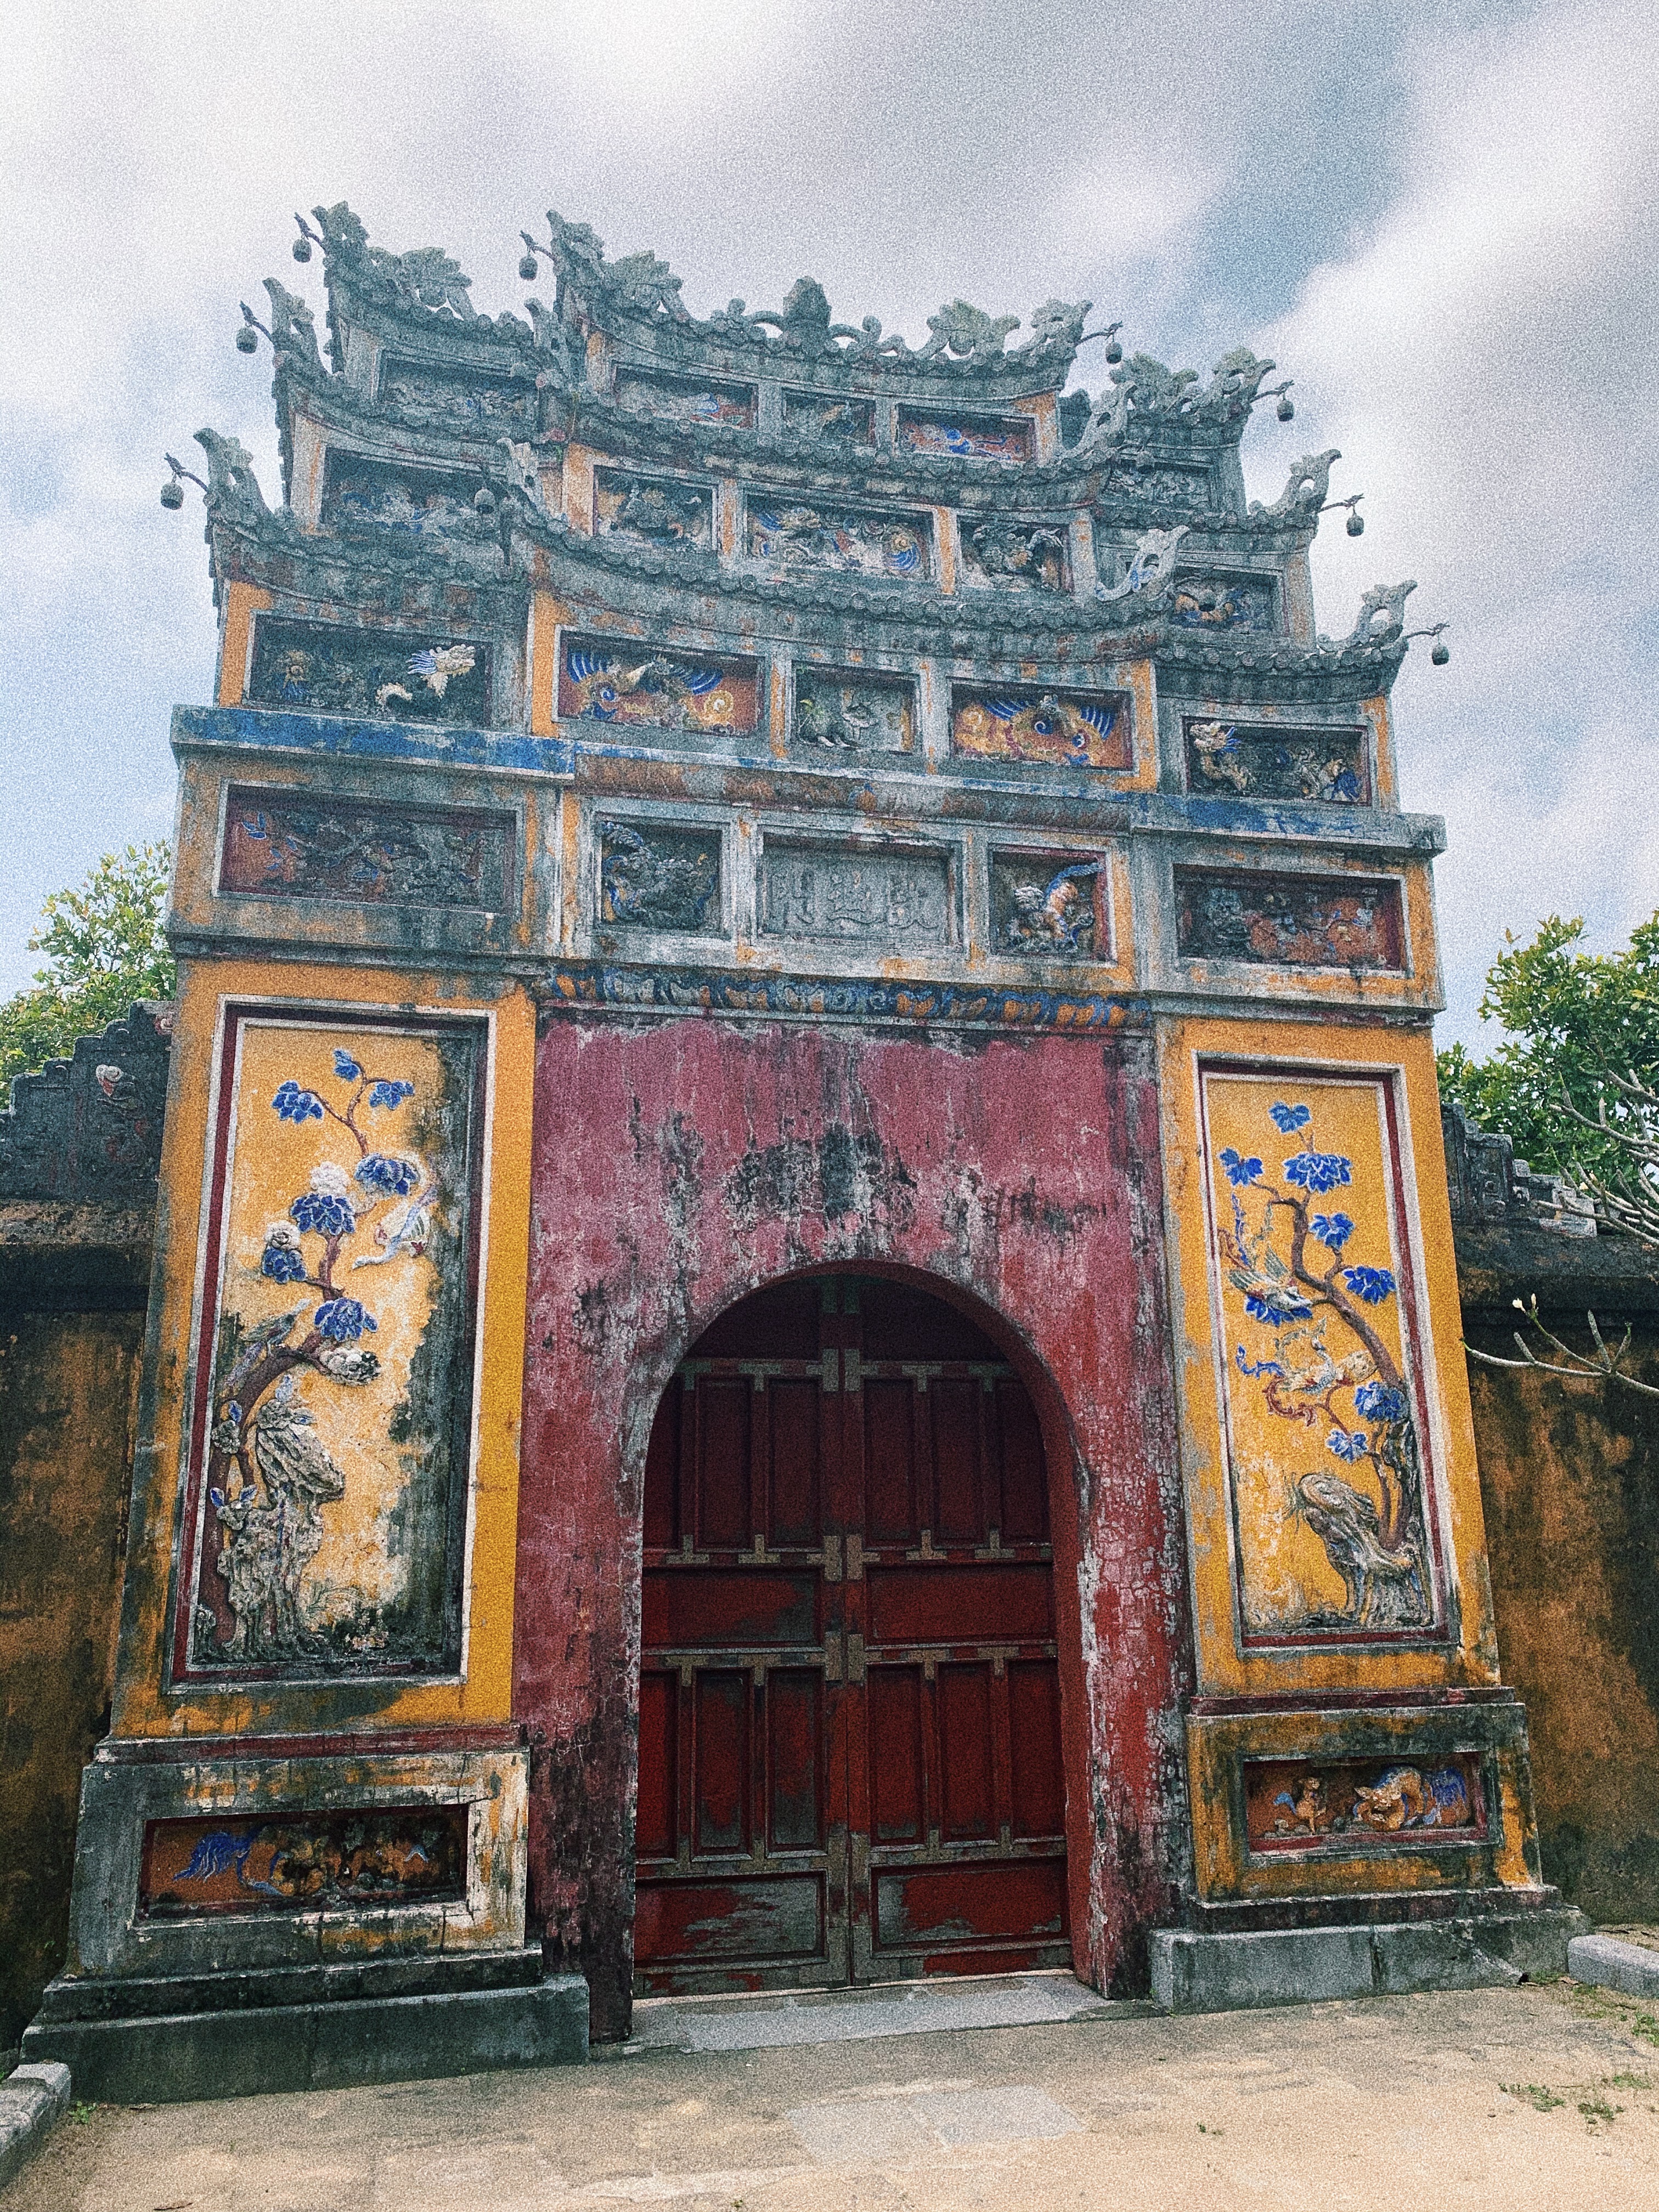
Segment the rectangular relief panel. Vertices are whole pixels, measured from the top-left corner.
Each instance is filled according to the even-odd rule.
[[[516,819],[505,811],[384,805],[302,791],[234,786],[227,793],[219,885],[222,893],[354,904],[442,908],[501,914],[512,900]]]
[[[1034,427],[1030,417],[1020,416],[1003,417],[932,412],[901,408],[897,414],[896,443],[901,452],[1018,464],[1031,460],[1034,452]]]
[[[440,418],[462,429],[530,437],[539,427],[540,394],[532,379],[494,375],[470,368],[460,372],[404,358],[387,357],[381,365],[377,398],[380,405],[407,413]]]
[[[867,448],[876,444],[874,401],[827,392],[785,388],[782,394],[783,426],[787,438],[809,443]]]
[[[835,500],[804,501],[793,495],[755,491],[747,495],[744,541],[749,556],[788,573],[846,574],[898,581],[927,582],[933,574],[931,521],[915,512],[850,507]]]
[[[962,580],[965,587],[1019,592],[1063,593],[1070,590],[1069,538],[1064,523],[1014,521],[998,516],[976,521],[966,513],[959,520],[962,555]]]
[[[190,1431],[185,1557],[174,1673],[197,1680],[454,1674],[459,1670],[471,1451],[487,1024],[475,1018],[371,1018],[228,1009],[213,1146]]]
[[[757,663],[752,659],[654,647],[635,641],[566,634],[562,640],[558,686],[559,719],[586,718],[620,726],[710,734],[747,734],[758,726],[760,692]]]
[[[1200,630],[1277,635],[1281,629],[1277,580],[1267,575],[1234,574],[1192,574],[1182,572],[1176,585],[1170,618],[1178,627]]]
[[[462,1901],[466,1890],[468,1811],[465,1805],[343,1808],[247,1817],[239,1815],[153,1820],[145,1828],[139,1887],[139,1911],[143,1918],[220,1914],[345,1911]]]
[[[1298,727],[1240,723],[1221,719],[1187,716],[1182,720],[1188,789],[1195,793],[1364,805],[1370,803],[1368,732],[1362,726]]]
[[[993,949],[1003,954],[1051,959],[1110,960],[1112,953],[1109,894],[1109,866],[1105,855],[1016,851],[994,852],[991,860],[991,914]]]
[[[908,753],[915,749],[915,684],[907,678],[874,675],[860,671],[798,665],[795,672],[792,740],[799,748],[852,753]]]
[[[635,927],[660,932],[703,933],[721,929],[721,833],[718,827],[681,828],[606,819],[598,824],[599,852],[599,920],[602,927]]]
[[[1182,465],[1152,456],[1121,451],[1101,462],[1099,482],[1100,503],[1093,511],[1097,546],[1105,546],[1112,532],[1124,530],[1123,503],[1129,502],[1138,510],[1150,508],[1181,519],[1205,512],[1215,506],[1212,471],[1205,465]],[[1103,556],[1099,562],[1103,573],[1107,564]]]
[[[1403,973],[1405,938],[1400,884],[1397,881],[1176,867],[1175,873],[1177,951],[1182,958],[1232,961],[1278,966]]]
[[[601,468],[594,471],[594,529],[597,535],[614,535],[643,544],[710,550],[713,545],[713,488],[708,484],[647,477],[619,469]]]
[[[769,842],[760,860],[760,927],[763,935],[851,940],[900,952],[947,945],[952,939],[951,859],[947,852]]]
[[[1480,1756],[1469,1753],[1445,1759],[1413,1761],[1375,1757],[1334,1761],[1245,1760],[1243,1769],[1247,1845],[1252,1853],[1301,1854],[1332,1847],[1370,1850],[1392,1844],[1416,1850],[1436,1842],[1468,1844],[1484,1840],[1487,1828]]]
[[[477,549],[499,548],[499,531],[495,515],[479,515],[472,502],[483,477],[479,473],[434,470],[372,459],[331,447],[326,455],[320,518],[325,528],[372,529],[438,544]]]
[[[1091,769],[1125,769],[1133,765],[1130,696],[1121,691],[1045,690],[1028,686],[1012,685],[967,690],[952,687],[951,748],[959,754]]]
[[[1210,1225],[1212,1297],[1218,1330],[1241,1631],[1246,1645],[1431,1638],[1444,1632],[1438,1538],[1394,1087],[1387,1076],[1343,1079],[1207,1066],[1200,1075]]]
[[[256,618],[246,700],[255,706],[404,721],[435,722],[483,728],[492,723],[491,650],[488,644],[439,632],[398,632],[289,619],[261,612]]]
[[[614,397],[620,405],[663,420],[754,428],[757,418],[757,389],[752,384],[730,384],[675,376],[619,366],[615,377]]]

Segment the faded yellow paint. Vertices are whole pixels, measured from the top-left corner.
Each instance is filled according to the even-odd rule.
[[[1133,765],[1119,787],[1139,790],[1156,790],[1159,781],[1159,770],[1154,663],[1148,657],[1119,663],[1110,670],[1107,679],[1112,686],[1125,688],[1130,692]]]
[[[1370,729],[1374,766],[1375,802],[1379,807],[1394,809],[1398,804],[1396,772],[1389,702],[1386,695],[1377,695],[1361,702],[1360,711]]]
[[[559,821],[561,862],[560,874],[561,905],[559,939],[561,950],[568,954],[574,951],[581,923],[581,884],[580,865],[580,805],[574,793],[566,793],[562,799]]]
[[[1045,392],[1012,403],[1013,411],[1028,416],[1033,423],[1033,459],[1036,465],[1042,466],[1056,458],[1060,449],[1060,441],[1057,398],[1053,392]]]
[[[1431,1039],[1426,1026],[1407,1031],[1320,1022],[1169,1018],[1159,1024],[1164,1158],[1199,1682],[1202,1694],[1451,1686],[1497,1680],[1481,1507],[1467,1382]],[[1400,1123],[1406,1201],[1393,1231],[1416,1291],[1422,1389],[1429,1407],[1430,1510],[1438,1513],[1451,1630],[1443,1641],[1243,1647],[1237,1617],[1233,1522],[1220,1376],[1237,1333],[1221,1328],[1210,1267],[1207,1189],[1212,1173],[1200,1121],[1200,1062],[1218,1060],[1254,1061],[1282,1075],[1285,1097],[1299,1078],[1335,1079],[1376,1070],[1394,1086]],[[1316,1445],[1306,1456],[1346,1472]]]
[[[953,511],[947,507],[937,507],[931,509],[934,542],[939,561],[939,588],[942,593],[954,593],[957,588],[955,525]]]
[[[768,715],[770,750],[775,758],[787,758],[788,752],[788,706],[786,670],[779,659],[774,657],[769,668]]]
[[[591,536],[594,529],[594,468],[605,457],[595,454],[592,449],[574,444],[567,448],[563,474],[564,516],[572,529]]]
[[[245,696],[253,615],[271,607],[273,601],[270,592],[243,581],[232,580],[225,587],[225,611],[216,702],[221,707],[240,706]]]
[[[389,974],[384,969],[250,960],[182,964],[160,1186],[167,1197],[158,1231],[158,1275],[152,1303],[154,1426],[135,1491],[132,1547],[112,1728],[117,1735],[219,1736],[245,1733],[309,1734],[368,1718],[382,1727],[501,1721],[510,1714],[514,1580],[526,1285],[535,1018],[532,998],[517,984],[459,986],[451,976]],[[283,1007],[404,1012],[485,1012],[493,1017],[488,1109],[490,1129],[479,1321],[479,1360],[465,1680],[422,1683],[281,1684],[172,1689],[172,1545],[185,1459],[185,1413],[190,1398],[191,1341],[221,1008],[227,1000]]]
[[[532,735],[550,736],[556,733],[556,692],[558,630],[570,617],[561,601],[551,592],[538,591],[532,594],[528,645],[529,671],[529,726]]]

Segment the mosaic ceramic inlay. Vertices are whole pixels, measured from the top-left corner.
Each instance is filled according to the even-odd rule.
[[[1034,451],[1034,428],[1029,417],[996,418],[925,413],[902,408],[898,412],[896,441],[900,449],[924,454],[1019,464],[1031,459]]]
[[[673,932],[700,932],[719,927],[721,840],[718,829],[683,830],[607,820],[599,823],[601,922]]]
[[[713,490],[711,486],[641,476],[623,470],[600,469],[594,475],[594,527],[599,535],[615,535],[642,544],[708,550],[713,545]]]
[[[914,686],[908,679],[875,677],[859,672],[796,666],[793,735],[796,745],[830,751],[899,753],[910,751],[914,744]]]
[[[843,573],[901,581],[924,582],[931,574],[930,530],[926,518],[897,511],[866,510],[756,493],[750,498],[745,521],[749,556],[786,571]]]
[[[257,617],[246,696],[252,704],[374,719],[440,722],[483,728],[491,720],[491,649],[487,643],[434,632],[395,632],[295,620],[262,614]]]
[[[1487,1830],[1479,1757],[1464,1753],[1449,1759],[1364,1759],[1334,1761],[1249,1760],[1243,1765],[1248,1848],[1257,1853],[1304,1852],[1340,1844],[1370,1850],[1381,1844],[1419,1849],[1441,1842],[1479,1842]]]
[[[337,1911],[369,1902],[380,1907],[462,1900],[465,1891],[468,1814],[464,1805],[388,1808],[355,1808],[278,1814],[163,1820],[149,1823],[145,1834],[139,1888],[141,1912],[146,1917]]]
[[[716,385],[621,367],[617,373],[614,392],[619,404],[661,419],[752,429],[756,421],[756,388],[750,385]]]
[[[1103,856],[1005,852],[993,855],[991,868],[991,908],[993,943],[998,951],[1030,957],[1092,959],[1109,953],[1109,934],[1105,915],[1106,863]]]

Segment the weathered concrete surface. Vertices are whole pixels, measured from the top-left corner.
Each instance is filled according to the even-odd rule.
[[[20,2173],[69,2105],[71,2088],[70,2071],[61,2063],[31,2064],[14,2070],[0,2085],[0,2188]]]
[[[1153,2000],[1166,2011],[1194,2013],[1423,1991],[1512,1985],[1524,1979],[1557,1979],[1566,1966],[1571,1939],[1588,1925],[1576,1909],[1543,1909],[1469,1918],[1203,1934],[1159,1929],[1150,1938]]]
[[[1646,1930],[1641,1939],[1634,1941],[1607,1932],[1579,1937],[1568,1946],[1568,1971],[1576,1981],[1611,1989],[1644,2000],[1659,1999],[1659,1940]]]
[[[1370,2212],[1382,2204],[1500,2204],[1520,2212],[1632,2212],[1659,2195],[1659,2048],[1630,2032],[1634,2008],[1562,1985],[1396,1999],[1190,2021],[1117,2016],[1070,2025],[726,2053],[619,2057],[586,2069],[132,2112],[106,2109],[58,2132],[5,2201],[5,2212],[246,2212],[276,2206],[293,2212],[514,2212],[531,2207],[681,2203],[690,2212],[822,2212],[822,2207],[1026,2212],[1133,2203],[1138,2212],[1243,2212],[1280,2205]]]

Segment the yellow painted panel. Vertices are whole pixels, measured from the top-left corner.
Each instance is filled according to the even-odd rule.
[[[222,707],[237,706],[243,702],[252,619],[257,611],[269,609],[273,604],[270,592],[242,581],[233,580],[227,584],[224,627],[221,653],[216,703]]]

